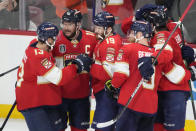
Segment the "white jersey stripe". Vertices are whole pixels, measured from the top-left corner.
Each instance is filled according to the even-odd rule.
[[[115,66],[114,63],[109,63],[111,62],[104,61],[103,63],[103,67],[108,74],[111,78],[113,77],[114,69]]]
[[[128,72],[130,72],[129,69],[129,64],[125,62],[115,62],[115,72],[119,72],[124,74],[128,76],[131,74]]]
[[[55,66],[53,66],[53,68],[48,71],[43,77],[47,80],[56,85],[58,85],[60,81],[62,78],[62,70],[61,70]]]
[[[181,81],[185,76],[185,72],[184,68],[183,68],[180,66],[174,63],[174,65],[173,69],[169,72],[164,75],[169,79],[167,80],[169,80],[175,84],[177,84],[181,82]]]
[[[160,50],[163,46],[165,44],[155,44],[154,46],[155,50]],[[167,44],[164,49],[164,50],[168,50],[172,52],[173,52],[173,50],[171,46]]]

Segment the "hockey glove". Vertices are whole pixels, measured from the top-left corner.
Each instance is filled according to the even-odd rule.
[[[138,61],[138,68],[142,77],[146,80],[150,80],[150,79],[154,72],[154,69],[152,63],[152,58],[150,57],[141,57],[143,58],[139,58]]]
[[[72,64],[73,59],[68,59],[70,60],[65,60],[64,63],[65,66],[67,66],[71,64]]]
[[[181,49],[182,53],[182,56],[184,60],[187,60],[185,61],[189,64],[191,63],[195,60],[195,56],[194,51],[190,46],[184,45],[183,45]]]
[[[196,66],[190,66],[189,71],[190,69],[191,75],[191,80],[194,81],[196,80]]]
[[[104,88],[106,92],[109,96],[110,97],[115,99],[119,99],[118,98],[120,90],[119,88],[116,88],[112,86],[111,81],[112,80],[108,80],[108,82],[107,80],[104,86],[106,88]]]
[[[90,70],[90,66],[92,63],[92,59],[86,54],[81,54],[77,56],[76,59],[73,60],[72,63],[77,65],[78,67],[78,68],[77,72],[80,73],[83,71],[85,71],[89,72]]]
[[[149,14],[150,12],[157,8],[157,6],[153,4],[147,4],[145,5],[141,8],[137,10],[135,16],[136,20],[146,20],[146,18]]]

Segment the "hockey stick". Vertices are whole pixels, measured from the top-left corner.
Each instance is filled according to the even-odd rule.
[[[0,74],[0,77],[4,76],[6,74],[15,70],[19,68],[19,66],[16,67],[11,69],[5,72]]]
[[[3,131],[3,129],[5,126],[8,120],[14,109],[16,105],[16,99],[10,110],[6,117],[6,118],[3,123],[0,129],[0,131]]]
[[[3,123],[0,129],[0,131],[2,131],[6,124],[8,120],[14,109],[16,105],[16,99],[10,110],[6,117],[6,118]],[[16,89],[17,82],[15,83],[15,87]]]
[[[139,83],[135,90],[134,91],[131,96],[128,100],[128,101],[120,113],[113,119],[106,122],[98,123],[97,124],[97,128],[102,128],[107,127],[114,124],[123,114],[132,100],[135,95],[141,86],[142,82],[143,84],[144,79],[142,79]],[[153,65],[154,65],[157,59],[162,51],[165,47],[172,36],[178,27],[181,23],[181,22],[184,18],[192,5],[194,2],[194,0],[193,0],[189,3],[188,7],[187,7],[179,21],[178,21],[176,26],[173,30],[169,36],[160,50],[155,58],[154,62],[153,60]]]
[[[192,106],[193,114],[195,122],[195,127],[196,125],[196,111],[194,102],[194,98],[192,89],[191,80],[188,81],[189,85],[190,91],[189,90],[190,94],[191,102]],[[185,42],[183,30],[182,27],[183,29],[182,25],[183,24],[180,25],[182,40],[182,45],[185,45]],[[182,0],[178,0],[177,7],[178,5],[178,15],[180,16],[181,15],[180,8],[180,1]],[[187,62],[184,60],[187,70],[188,69]]]
[[[128,100],[128,101],[120,113],[113,119],[109,121],[101,123],[97,123],[97,128],[102,128],[107,127],[114,124],[118,119],[119,121],[119,119],[123,114],[132,100],[135,95],[141,86],[144,81],[144,79],[142,79],[139,83],[138,85],[134,91],[131,96]]]
[[[190,89],[189,93],[190,92],[191,101],[193,113],[194,118],[195,122],[195,127],[196,125],[196,111],[194,101],[192,89],[191,82],[189,79],[189,85]]]

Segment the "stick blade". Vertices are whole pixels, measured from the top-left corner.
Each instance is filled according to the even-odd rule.
[[[97,128],[102,128],[107,127],[112,125],[117,121],[115,120],[111,120],[106,122],[101,123],[97,123]]]

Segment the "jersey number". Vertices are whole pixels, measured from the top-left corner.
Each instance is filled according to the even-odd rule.
[[[113,38],[107,38],[106,40],[108,45],[109,44],[112,43],[110,44],[115,44],[115,39]]]
[[[23,80],[24,72],[24,66],[23,62],[22,62],[19,68],[18,78],[17,85],[19,87],[21,87],[21,84],[24,79]]]
[[[37,49],[33,50],[35,51],[35,55],[42,54],[44,53],[43,50]]]

